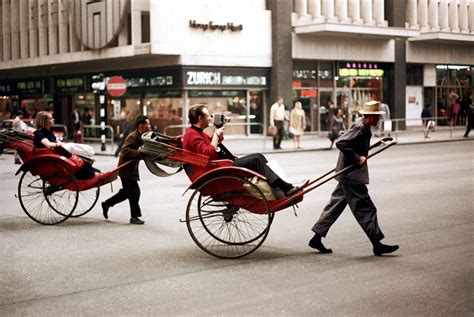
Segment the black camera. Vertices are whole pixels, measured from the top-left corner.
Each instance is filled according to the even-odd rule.
[[[213,121],[213,125],[217,128],[221,128],[226,123],[230,122],[230,118],[224,115],[224,114],[215,113],[212,115]]]

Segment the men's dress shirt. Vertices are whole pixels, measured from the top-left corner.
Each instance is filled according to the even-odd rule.
[[[285,107],[283,104],[279,105],[278,103],[274,103],[271,107],[270,116],[270,124],[275,126],[274,121],[284,121],[285,117]]]
[[[215,160],[220,159],[214,147],[211,143],[212,137],[204,132],[203,130],[195,126],[191,126],[190,128],[187,128],[183,137],[183,148],[186,150],[197,153],[209,156],[210,160]],[[223,138],[219,138],[219,142],[223,140]]]
[[[367,163],[361,166],[357,163],[360,157],[363,156],[367,157],[368,153],[372,134],[369,126],[364,124],[362,121],[359,121],[347,132],[340,137],[336,143],[336,147],[340,150],[340,152],[336,168],[336,172],[337,172],[350,165],[357,164],[355,169],[352,170],[336,177],[336,180],[342,183],[351,184],[369,184],[369,178]]]
[[[141,153],[138,149],[144,144],[139,133],[136,129],[128,135],[124,141],[123,145],[121,149],[120,154],[118,165],[120,165],[132,160],[136,160],[136,162],[127,166],[119,171],[118,173],[121,178],[132,180],[139,180],[139,170],[138,168],[141,157]]]

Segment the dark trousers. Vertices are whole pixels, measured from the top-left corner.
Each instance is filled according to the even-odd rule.
[[[326,236],[330,228],[342,213],[348,204],[354,216],[372,243],[382,240],[384,236],[379,227],[377,219],[376,209],[368,193],[367,185],[363,184],[346,184],[338,183],[332,194],[331,199],[324,209],[319,219],[311,230],[324,237]]]
[[[283,138],[284,130],[284,126],[283,121],[274,120],[275,127],[277,128],[277,132],[275,136],[273,136],[273,145],[274,149],[277,149],[281,147],[281,142]]]
[[[125,179],[121,177],[122,187],[116,194],[108,199],[104,203],[111,207],[127,199],[129,200],[130,208],[131,218],[142,217],[141,210],[139,204],[140,193],[140,189],[137,181],[128,179]]]
[[[267,182],[271,185],[275,183],[279,179],[280,179],[278,175],[273,172],[267,165],[267,159],[262,154],[258,153],[254,153],[243,157],[238,158],[232,162],[234,166],[237,166],[247,168],[260,174],[267,178]]]

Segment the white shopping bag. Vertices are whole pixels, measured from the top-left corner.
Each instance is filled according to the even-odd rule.
[[[384,123],[384,132],[389,132],[389,134],[392,130],[392,121],[390,120],[385,120]]]
[[[85,144],[75,143],[65,143],[61,146],[67,150],[72,153],[75,154],[88,158],[92,159],[95,153],[94,149],[90,146]]]
[[[280,178],[286,182],[290,182],[289,181],[283,170],[279,164],[276,160],[272,160],[268,162],[267,161],[267,166],[273,170]]]

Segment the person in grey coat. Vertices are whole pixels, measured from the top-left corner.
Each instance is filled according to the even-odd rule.
[[[363,109],[359,111],[364,116],[362,120],[354,124],[350,130],[340,137],[335,146],[340,150],[339,157],[336,168],[337,172],[353,164],[357,164],[357,167],[336,177],[338,184],[334,190],[330,200],[324,209],[319,219],[311,230],[316,234],[309,242],[309,246],[320,251],[322,253],[330,253],[333,251],[325,247],[322,243],[321,239],[326,236],[330,228],[348,205],[349,205],[355,217],[373,245],[373,253],[378,256],[396,251],[400,247],[397,245],[385,245],[380,242],[384,237],[377,220],[377,210],[369,195],[367,187],[369,180],[368,167],[366,162],[369,150],[371,135],[371,126],[376,126],[383,111],[380,111],[380,104],[376,101],[369,101],[364,104]]]

